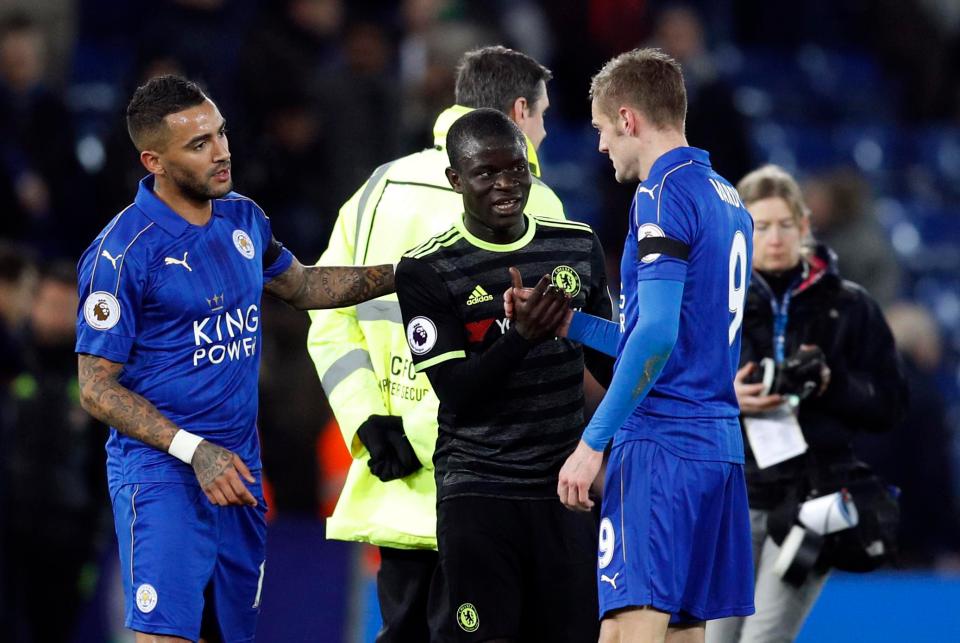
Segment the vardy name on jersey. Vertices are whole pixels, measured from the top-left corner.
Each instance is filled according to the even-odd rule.
[[[652,389],[618,434],[617,439],[651,439],[680,456],[702,459],[743,462],[743,445],[738,421],[739,409],[732,384],[740,356],[740,334],[751,263],[753,223],[734,188],[711,169],[707,152],[685,146],[666,153],[657,160],[634,198],[621,267],[620,325],[625,340],[636,325],[640,312],[637,300],[637,281],[656,279],[679,281],[684,284],[678,336],[674,349]]]

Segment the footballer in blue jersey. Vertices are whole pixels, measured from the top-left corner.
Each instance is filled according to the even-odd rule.
[[[587,490],[600,468],[604,448],[613,440],[606,473],[599,536],[598,573],[602,641],[703,640],[705,620],[753,613],[753,580],[749,518],[737,404],[733,383],[739,361],[740,333],[751,258],[752,221],[732,186],[710,168],[708,153],[688,146],[684,133],[686,96],[679,64],[658,50],[646,49],[625,53],[608,62],[594,78],[591,87],[593,122],[600,135],[599,150],[611,158],[618,182],[641,180],[633,202],[623,258],[619,324],[572,312],[566,335],[618,357],[612,382],[581,441],[560,472],[557,494],[569,508],[585,510],[593,506]]]
[[[176,76],[155,77],[136,91],[127,109],[127,128],[149,175],[141,182],[134,202],[113,218],[83,254],[78,265],[80,298],[76,343],[82,404],[89,413],[111,427],[107,445],[107,464],[126,602],[126,625],[137,632],[137,641],[253,640],[263,580],[266,525],[256,420],[261,342],[261,297],[264,291],[300,309],[353,305],[393,291],[393,267],[304,267],[272,235],[269,219],[253,201],[232,191],[231,160],[223,117],[197,85]]]

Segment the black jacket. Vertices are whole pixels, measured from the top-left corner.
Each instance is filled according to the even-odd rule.
[[[746,471],[751,508],[772,509],[791,490],[807,493],[803,486],[830,487],[840,485],[844,475],[856,462],[850,442],[857,432],[883,432],[892,429],[901,419],[907,400],[907,386],[891,334],[878,305],[861,286],[841,279],[836,269],[836,256],[824,246],[819,246],[814,254],[806,259],[801,283],[793,289],[788,309],[784,354],[789,357],[803,344],[817,345],[824,351],[831,374],[829,386],[822,396],[808,398],[800,403],[798,420],[810,450],[805,454],[761,471],[757,467],[745,435]],[[741,364],[774,356],[774,294],[762,276],[754,272],[748,293],[742,336]]]

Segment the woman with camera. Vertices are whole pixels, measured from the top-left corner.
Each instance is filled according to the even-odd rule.
[[[810,529],[799,530],[802,542],[785,538],[806,500],[832,494],[870,476],[868,468],[856,459],[849,443],[857,431],[883,432],[897,424],[905,404],[906,388],[891,335],[878,305],[862,288],[839,277],[833,252],[811,242],[808,214],[796,181],[780,167],[769,165],[748,174],[736,187],[754,222],[753,272],[746,300],[742,338],[741,368],[734,379],[744,433],[756,581],[755,598],[756,614],[745,619],[724,619],[708,623],[707,643],[765,643],[794,640],[836,562],[823,555],[831,537],[806,536]],[[854,494],[852,502],[860,511],[861,524],[887,523],[890,515],[877,517],[871,507],[877,503],[896,506],[893,500]],[[844,506],[826,520],[849,519],[848,504]]]

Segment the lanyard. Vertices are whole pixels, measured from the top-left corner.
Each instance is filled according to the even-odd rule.
[[[785,360],[785,337],[789,314],[789,305],[792,297],[793,291],[802,281],[804,275],[801,275],[791,283],[786,290],[782,300],[778,302],[775,294],[772,293],[771,304],[774,317],[774,340],[773,342],[775,362],[779,365]]]
[[[785,359],[786,342],[785,338],[789,315],[789,307],[794,291],[810,276],[810,264],[801,258],[801,269],[785,290],[782,299],[778,301],[775,291],[765,279],[761,279],[760,283],[769,293],[771,306],[773,314],[773,347],[775,364],[780,365]]]
[[[775,295],[771,300],[771,306],[773,310],[774,320],[774,340],[773,342],[775,362],[779,365],[785,360],[785,336],[789,314],[789,304],[792,294],[792,287],[787,289],[781,302],[777,302]]]

